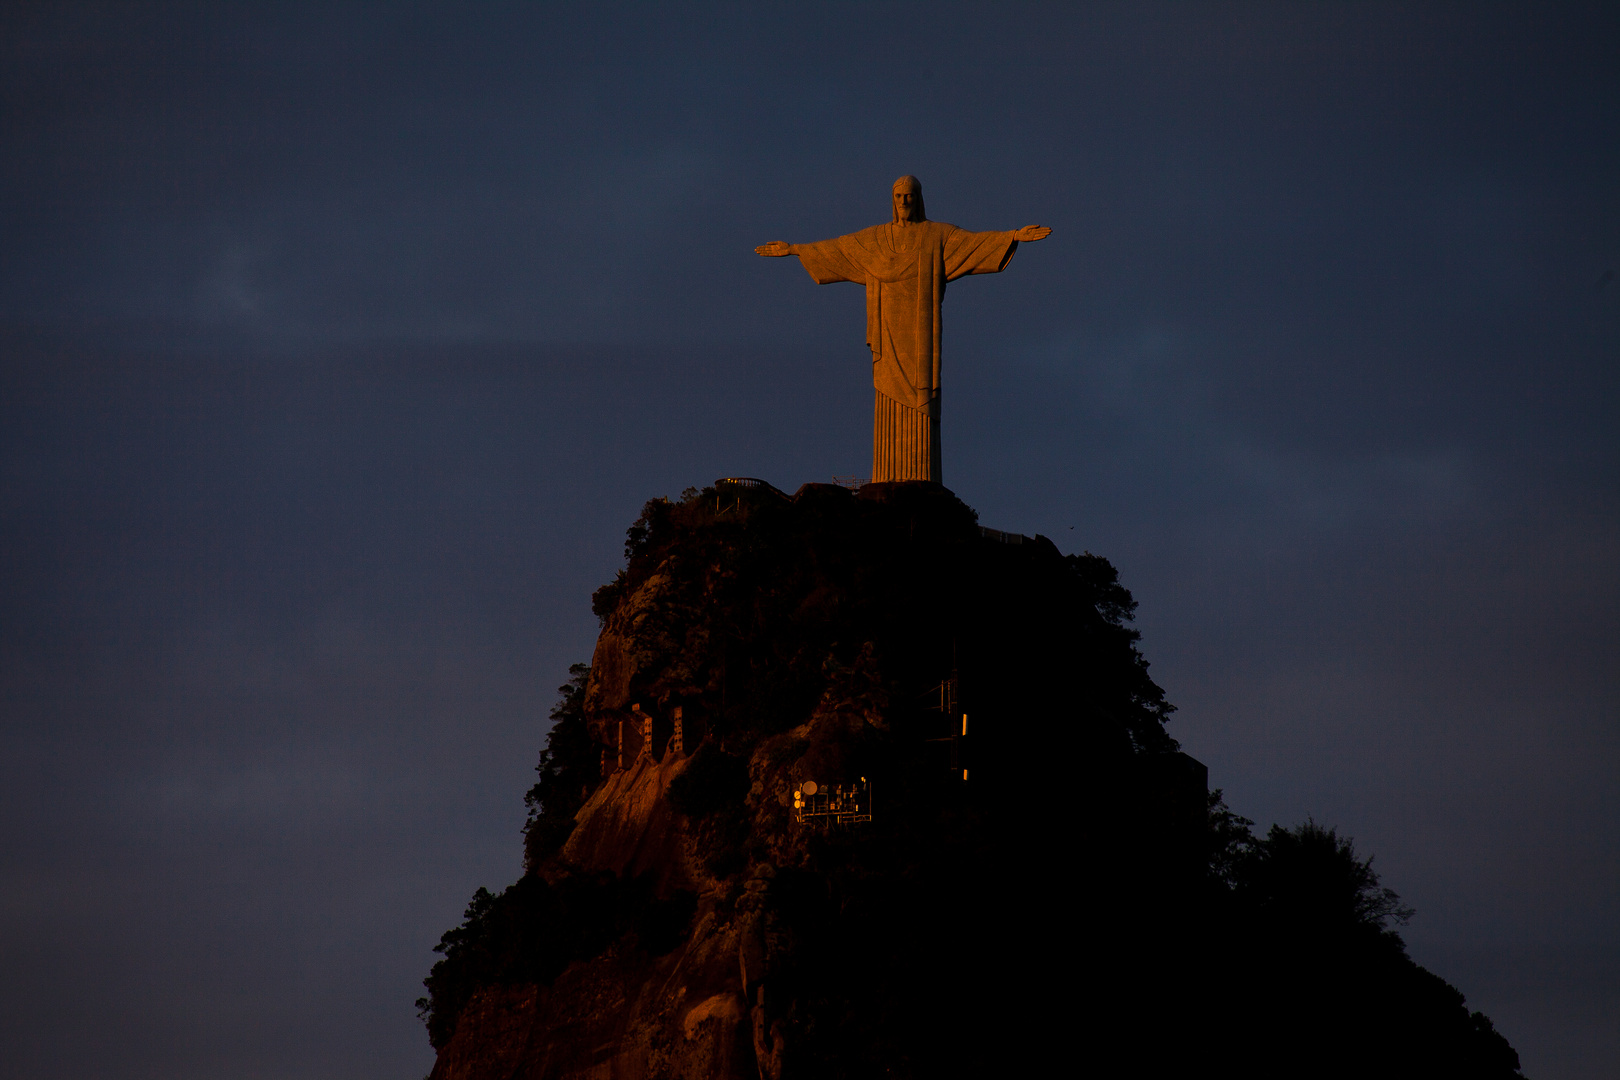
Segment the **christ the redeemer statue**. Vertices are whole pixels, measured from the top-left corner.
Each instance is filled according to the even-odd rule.
[[[926,218],[920,182],[913,176],[902,177],[893,184],[893,220],[846,236],[802,245],[773,241],[755,248],[759,255],[773,257],[796,255],[818,285],[848,280],[866,288],[867,343],[872,352],[875,397],[872,481],[941,480],[940,407],[941,367],[941,305],[947,283],[965,275],[999,272],[1007,265],[1019,243],[1041,240],[1052,230],[1034,225],[1011,231],[972,232]]]

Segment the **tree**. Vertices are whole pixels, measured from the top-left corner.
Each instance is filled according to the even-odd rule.
[[[1388,935],[1400,940],[1390,924],[1404,925],[1413,913],[1393,890],[1382,886],[1370,858],[1357,857],[1351,838],[1340,838],[1336,831],[1309,820],[1291,830],[1274,824],[1266,837],[1252,844],[1237,871],[1237,890],[1263,919],[1277,928],[1313,936]]]
[[[590,665],[579,663],[569,666],[569,680],[558,689],[560,699],[550,712],[552,726],[536,767],[538,780],[524,797],[529,813],[524,828],[526,865],[532,870],[542,858],[561,847],[573,830],[575,816],[598,778],[599,750],[589,734],[583,706]]]

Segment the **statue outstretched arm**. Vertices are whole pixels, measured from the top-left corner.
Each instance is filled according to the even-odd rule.
[[[767,257],[797,256],[812,279],[821,284],[843,281],[865,284],[869,276],[861,262],[858,249],[849,236],[803,244],[774,241],[755,247],[756,254]]]
[[[999,272],[1004,269],[1012,257],[1020,242],[1031,242],[1046,238],[1053,231],[1046,226],[1032,225],[1017,230],[973,232],[951,226],[945,242],[943,274],[948,282],[964,276]]]

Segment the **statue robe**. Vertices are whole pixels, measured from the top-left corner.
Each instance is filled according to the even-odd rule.
[[[1013,231],[971,232],[943,222],[921,221],[902,226],[890,222],[830,240],[796,245],[802,264],[819,285],[848,280],[866,288],[867,343],[872,352],[875,397],[872,481],[913,480],[941,481],[940,420],[941,353],[940,308],[948,282],[966,275],[1001,271],[1018,246]]]

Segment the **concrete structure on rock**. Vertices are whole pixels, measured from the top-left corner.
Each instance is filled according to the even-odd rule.
[[[605,777],[629,769],[643,756],[661,762],[670,754],[680,755],[685,753],[686,726],[683,707],[675,706],[667,718],[643,709],[640,703],[634,703],[628,716],[624,716],[609,725],[610,743],[601,749],[601,775]]]
[[[805,244],[772,241],[754,249],[763,257],[797,256],[818,285],[844,281],[863,285],[866,291],[867,343],[872,352],[875,395],[872,482],[915,480],[942,482],[940,430],[941,358],[941,305],[948,282],[967,275],[999,272],[1007,265],[1019,243],[1044,239],[1052,230],[1035,224],[1011,231],[973,232],[926,219],[920,181],[905,175],[892,185],[892,221],[841,237]]]

